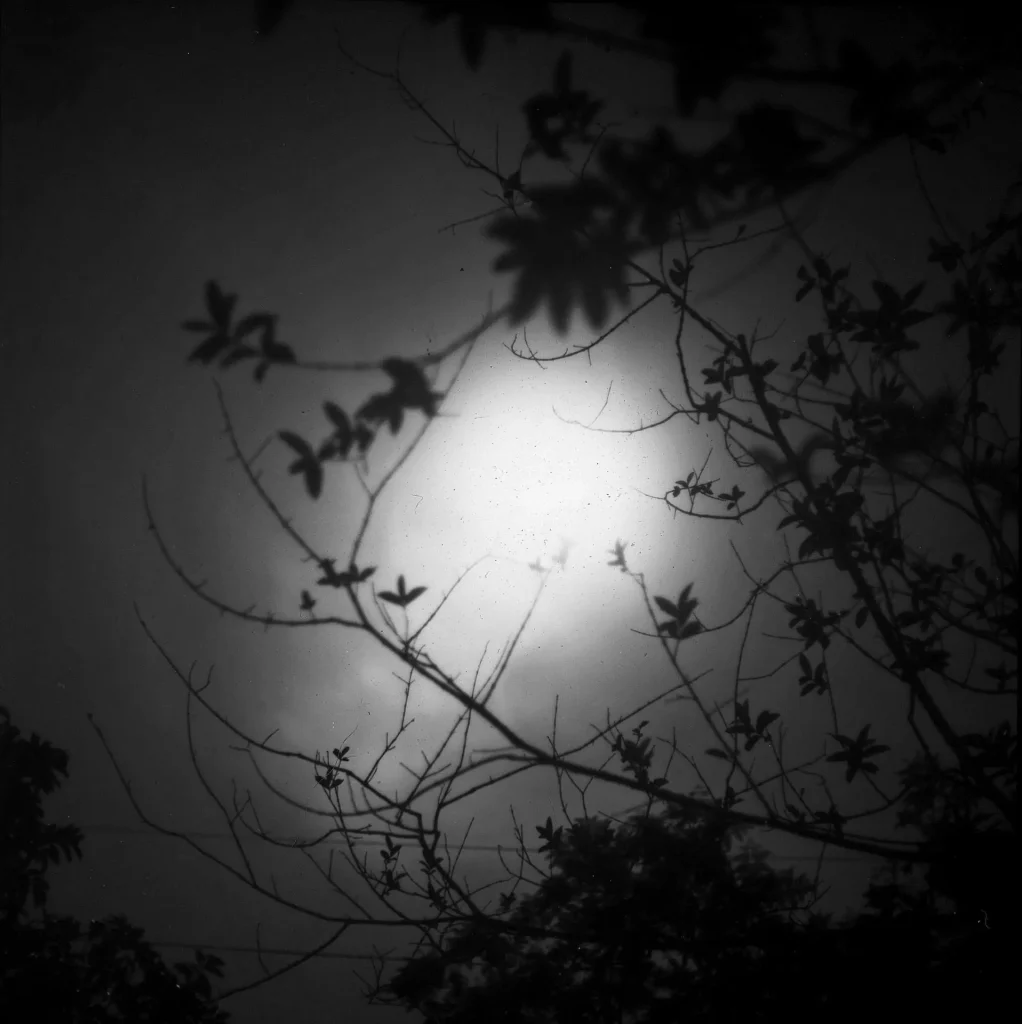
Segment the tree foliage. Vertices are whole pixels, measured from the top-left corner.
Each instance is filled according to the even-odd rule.
[[[68,754],[34,734],[25,739],[4,708],[0,708],[0,995],[0,1018],[11,1021],[25,1019],[86,1024],[127,1021],[155,1024],[222,1024],[230,1018],[212,1001],[210,977],[222,977],[222,961],[197,949],[195,963],[181,962],[170,968],[145,940],[143,929],[135,928],[122,914],[92,921],[86,926],[68,915],[53,915],[46,908],[50,886],[45,876],[50,866],[81,856],[82,833],[74,824],[56,825],[43,821],[42,797],[55,791],[67,775]]]
[[[927,187],[927,175],[965,139],[987,106],[1021,96],[1010,56],[992,33],[951,32],[921,16],[912,47],[890,60],[806,10],[640,7],[636,36],[583,30],[547,5],[428,5],[427,21],[455,18],[466,60],[478,67],[491,29],[537,31],[670,64],[676,113],[683,119],[741,86],[722,135],[698,149],[664,124],[636,140],[601,122],[602,101],[578,85],[567,49],[553,68],[550,86],[521,104],[528,137],[513,170],[488,162],[437,117],[399,73],[356,67],[384,81],[429,122],[460,165],[493,185],[486,234],[500,248],[493,269],[511,275],[510,301],[434,354],[369,363],[311,363],[273,334],[258,352],[256,378],[294,368],[385,374],[390,388],[370,392],[352,415],[327,400],[319,437],[276,432],[295,489],[280,491],[256,469],[218,388],[231,459],[303,559],[307,578],[290,608],[234,603],[188,572],[167,541],[146,493],[148,523],[169,566],[211,609],[267,630],[333,625],[358,630],[402,665],[403,709],[374,752],[346,737],[326,755],[282,749],[233,725],[141,621],[189,696],[232,730],[266,782],[260,759],[304,760],[322,803],[296,805],[331,819],[333,828],[299,848],[356,908],[332,914],[336,939],[353,927],[402,923],[420,932],[412,963],[388,975],[382,962],[368,992],[446,1020],[849,1019],[875,1014],[877,1000],[904,1014],[985,1009],[1000,994],[1016,912],[1017,727],[1002,711],[1017,699],[1017,429],[991,395],[1006,362],[1006,335],[1022,326],[1020,175],[991,219],[952,233]],[[424,441],[478,339],[493,326],[523,327],[508,346],[513,356],[538,363],[586,357],[654,303],[671,311],[677,375],[669,413],[630,432],[657,429],[676,418],[716,430],[725,459],[680,467],[658,496],[667,513],[740,527],[765,517],[782,553],[770,571],[752,570],[733,547],[750,587],[727,607],[705,607],[697,580],[651,585],[618,538],[607,566],[633,583],[644,634],[676,680],[650,699],[607,712],[606,724],[578,742],[564,740],[557,719],[544,746],[497,715],[492,702],[552,570],[536,562],[536,598],[488,673],[439,664],[431,641],[438,613],[475,564],[445,590],[366,553],[367,526],[412,451]],[[933,222],[926,261],[911,284],[897,285],[812,245],[791,204],[885,148],[908,158]],[[719,324],[693,296],[711,254],[774,238],[795,246],[803,258],[790,283],[791,306],[816,313],[814,328],[784,345],[747,323]],[[488,882],[468,877],[443,821],[468,796],[489,792],[528,767],[556,776],[561,810],[537,813],[540,862],[516,818],[514,854]],[[735,829],[766,828],[818,844],[871,855],[891,876],[870,886],[863,912],[839,924],[812,912],[820,884],[728,853]],[[365,496],[363,517],[344,553],[314,545],[289,503],[320,497],[331,472],[355,473]],[[205,336],[189,358],[219,374],[247,358],[247,335],[277,321],[259,312],[235,320],[235,297],[209,281],[204,296],[210,319],[183,325]],[[394,792],[380,785],[381,767],[410,739],[412,687],[431,686],[451,702],[452,724]],[[870,721],[837,697],[868,673],[902,699],[914,750],[890,742],[890,723]],[[790,682],[790,701],[822,707],[829,722],[808,755],[791,758],[790,708],[748,684],[772,677]],[[595,335],[588,343],[539,351],[525,337],[526,323],[544,309],[562,336],[577,309]],[[716,634],[729,676],[715,689],[686,671],[688,651]],[[586,797],[595,782],[643,803],[644,813],[620,823],[590,808]],[[249,800],[218,803],[227,827],[282,845]],[[917,381],[928,348],[942,333],[952,353],[947,386],[935,392]],[[662,710],[681,700],[706,732],[702,751],[681,747]],[[915,543],[920,524],[940,515],[954,522],[957,549],[932,551]],[[269,899],[282,900],[276,884],[248,862],[228,868]],[[317,846],[334,831],[345,838],[343,881]],[[784,656],[750,655],[753,626],[789,646]],[[965,728],[948,709],[950,693],[991,726]],[[801,25],[806,60],[790,62],[781,43]],[[822,89],[831,97],[832,118],[802,102]],[[478,726],[495,731],[504,747],[478,748]],[[376,441],[382,434],[404,446],[388,463]],[[658,734],[630,723],[653,707]],[[372,861],[359,844],[369,835],[381,843]],[[376,912],[356,900],[355,884],[372,894]],[[375,572],[397,585],[377,590]]]
[[[987,928],[970,927],[971,919],[938,912],[927,897],[891,885],[871,887],[867,911],[838,923],[812,910],[816,888],[807,877],[769,867],[765,851],[753,844],[731,849],[739,833],[722,819],[692,818],[671,812],[614,823],[598,819],[579,819],[548,846],[547,869],[538,887],[520,899],[504,894],[499,931],[491,918],[472,919],[450,932],[441,952],[425,952],[398,971],[387,987],[388,996],[423,1013],[431,1024],[485,1020],[515,1022],[632,1022],[817,1020],[852,1021],[870,1018],[881,1004],[887,1014],[970,1014],[1007,998],[1012,956],[1009,942]],[[985,851],[973,850],[991,871]]]

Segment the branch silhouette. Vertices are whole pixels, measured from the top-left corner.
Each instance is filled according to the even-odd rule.
[[[280,430],[292,489],[279,492],[258,473],[217,386],[232,462],[295,548],[307,572],[287,611],[233,600],[194,577],[158,528],[145,491],[147,519],[163,558],[190,591],[222,613],[272,630],[327,625],[354,629],[393,661],[403,697],[394,722],[373,736],[350,732],[325,754],[290,750],[240,730],[162,644],[141,614],[140,624],[186,692],[189,738],[193,700],[231,733],[271,797],[324,825],[319,837],[296,845],[266,826],[251,795],[226,802],[192,761],[230,831],[294,849],[344,901],[342,913],[299,902],[258,871],[237,842],[237,862],[199,851],[277,904],[352,931],[381,926],[419,936],[410,962],[394,974],[381,962],[366,994],[444,1020],[520,1019],[607,1020],[720,1016],[737,1001],[766,1020],[789,1012],[792,988],[802,995],[806,1020],[838,1014],[832,992],[855,972],[877,985],[848,995],[848,1019],[856,1019],[883,988],[899,1012],[950,1006],[971,1013],[980,970],[1001,971],[1018,903],[1010,855],[1016,848],[1017,729],[1009,722],[967,732],[944,695],[1004,705],[1017,698],[1018,574],[1010,517],[1017,504],[1017,436],[985,395],[1004,358],[1003,330],[1019,324],[1017,183],[996,218],[959,245],[937,223],[925,280],[902,291],[879,276],[865,282],[808,244],[786,207],[884,147],[910,143],[935,162],[963,138],[1004,61],[963,39],[964,55],[939,50],[884,65],[853,39],[808,40],[811,69],[781,67],[769,33],[780,13],[751,14],[741,26],[721,9],[677,17],[645,7],[632,50],[678,66],[672,101],[683,116],[741,81],[827,86],[846,100],[844,123],[824,126],[797,109],[754,98],[729,120],[727,133],[703,150],[687,150],[664,125],[635,141],[599,123],[600,101],[576,84],[570,55],[557,60],[551,86],[522,104],[529,139],[510,177],[442,124],[398,73],[371,70],[338,46],[357,68],[395,87],[466,171],[489,178],[500,204],[485,233],[502,247],[493,270],[513,273],[510,301],[430,356],[346,365],[387,375],[390,390],[369,393],[352,414],[324,400],[324,437]],[[769,570],[752,569],[731,540],[748,592],[710,599],[701,580],[649,581],[628,539],[607,537],[608,570],[634,588],[636,627],[672,678],[654,694],[624,687],[602,721],[567,739],[557,700],[546,744],[510,725],[494,700],[552,578],[537,560],[532,600],[485,672],[487,646],[474,664],[447,664],[436,641],[450,593],[470,584],[479,559],[448,588],[366,549],[369,525],[412,455],[426,444],[478,339],[495,325],[522,330],[507,347],[515,357],[540,364],[590,353],[640,311],[656,304],[672,317],[679,397],[632,432],[679,420],[717,431],[721,445],[656,496],[675,515],[726,520],[738,528],[779,508],[769,525],[783,551]],[[819,331],[792,340],[720,323],[692,297],[710,252],[740,251],[763,232],[743,227],[756,214],[805,257],[790,283],[792,304],[819,315]],[[337,370],[276,341],[276,316],[257,311],[234,322],[237,297],[207,283],[207,319],[183,325],[204,337],[186,358],[219,374],[253,358],[259,367]],[[451,824],[472,799],[492,801],[525,772],[555,779],[560,808],[543,808],[526,824],[511,810],[512,843],[485,879],[461,864],[471,826]],[[816,910],[827,849],[861,852],[889,870],[891,882],[871,885],[863,912],[837,926]],[[465,56],[479,63],[492,28],[578,34],[549,9],[432,5],[429,19],[456,17]],[[303,501],[319,498],[333,473],[355,475],[365,506],[346,550],[318,550],[303,524]],[[751,845],[735,851],[733,841],[754,828],[799,838],[820,850],[814,879],[777,873]],[[918,382],[923,335],[939,326],[962,340],[953,385],[927,393]],[[864,672],[902,698],[907,751],[892,721],[869,721],[850,699]],[[414,688],[437,692],[451,715],[441,735],[409,756]],[[526,323],[543,310],[562,336],[578,309],[595,338],[551,355],[533,349]],[[933,553],[913,542],[911,514],[952,517],[962,550]],[[293,796],[263,766],[274,759],[309,769],[309,790]],[[595,808],[598,789],[640,800],[636,814],[617,821]],[[826,726],[807,738],[793,728],[794,708],[818,708]],[[723,637],[717,671],[694,674],[687,665]],[[967,877],[986,864],[1006,898]],[[544,183],[537,155],[572,173]],[[388,461],[374,440],[385,427],[398,450]],[[357,842],[368,834],[383,842],[372,863]],[[954,912],[967,922],[964,936],[944,942]],[[346,843],[338,860],[318,847],[330,835]],[[684,742],[669,709],[692,714]],[[620,315],[640,286],[651,295]],[[482,727],[503,745],[483,747]],[[250,333],[264,342],[249,356]]]

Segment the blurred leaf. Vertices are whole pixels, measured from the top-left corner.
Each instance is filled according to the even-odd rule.
[[[243,345],[234,345],[222,359],[220,364],[221,368],[228,368],[243,360],[257,357],[258,353],[254,350]]]
[[[626,305],[631,301],[625,275],[627,261],[639,247],[626,239],[624,222],[620,217],[595,219],[600,211],[616,206],[616,200],[606,187],[587,180],[570,185],[533,190],[534,214],[497,218],[486,231],[487,236],[505,244],[505,251],[494,261],[494,270],[516,272],[510,315],[511,324],[524,323],[546,304],[555,330],[562,335],[567,331],[573,307],[579,302],[591,327],[602,328],[608,317],[611,297]]]
[[[247,315],[241,319],[235,327],[233,337],[235,341],[242,341],[250,334],[258,330],[272,329],[275,318],[273,314],[262,312]]]
[[[231,346],[232,342],[228,335],[222,332],[218,332],[211,335],[192,350],[187,361],[197,361],[207,365],[212,362],[223,352]]]
[[[319,452],[320,459],[330,458],[336,455],[346,459],[355,439],[349,419],[345,411],[332,401],[324,401],[323,409],[334,430],[328,440],[321,445]]]
[[[613,550],[607,551],[615,557],[606,564],[613,567],[620,567],[622,572],[627,572],[628,570],[625,558],[625,547],[627,547],[627,542],[616,540]]]
[[[393,392],[375,394],[362,405],[356,415],[360,418],[374,424],[387,422],[392,434],[396,434],[403,424],[404,416],[404,408],[400,395]]]
[[[406,583],[404,575],[399,575],[397,582],[397,590],[380,592],[378,596],[383,600],[401,607],[406,607],[420,596],[428,589],[424,586],[418,586],[409,591],[406,588]]]
[[[214,324],[218,329],[226,334],[230,334],[230,321],[237,298],[237,294],[224,294],[214,280],[209,280],[206,286],[206,304],[212,320]]]
[[[323,469],[316,453],[303,438],[293,432],[282,430],[277,434],[299,457],[289,465],[289,472],[293,475],[302,475],[308,493],[314,499],[319,497],[322,489],[323,479]]]
[[[429,418],[434,417],[437,413],[439,403],[444,395],[433,391],[422,369],[414,363],[396,358],[391,358],[383,361],[381,366],[392,378],[394,385],[390,394],[405,409],[419,409]]]

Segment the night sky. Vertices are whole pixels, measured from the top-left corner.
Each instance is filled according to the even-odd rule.
[[[184,690],[141,629],[134,607],[178,665],[215,670],[210,699],[242,729],[309,754],[345,742],[368,764],[401,706],[398,664],[366,639],[340,629],[263,629],[222,617],[194,597],[169,568],[146,524],[141,479],[173,559],[231,603],[294,614],[312,571],[254,496],[230,451],[209,369],[190,363],[182,320],[201,316],[207,279],[238,295],[238,310],[278,313],[280,337],[308,360],[373,362],[439,350],[509,298],[511,279],[490,269],[497,251],[476,222],[443,229],[496,208],[488,180],[467,170],[387,82],[354,68],[336,48],[334,30],[361,62],[400,73],[435,115],[490,161],[498,132],[501,167],[511,170],[527,136],[519,104],[547,84],[563,42],[492,36],[480,71],[467,70],[452,26],[425,27],[416,11],[394,4],[299,3],[269,39],[254,35],[251,3],[87,5],[40,49],[5,40],[2,180],[3,602],[0,696],[18,726],[70,751],[70,782],[46,805],[51,821],[75,821],[86,833],[82,863],[55,871],[54,907],[85,919],[122,911],[172,960],[191,955],[171,944],[202,945],[227,960],[229,986],[256,977],[254,949],[257,922],[264,948],[302,951],[323,940],[330,927],[272,906],[186,846],[149,831],[138,820],[85,714],[93,713],[148,813],[235,862],[222,819],[200,786],[187,754]],[[638,591],[605,562],[618,537],[657,595],[693,582],[704,621],[725,621],[741,604],[747,585],[728,544],[735,542],[753,573],[773,566],[781,549],[772,512],[735,528],[677,517],[652,498],[721,449],[715,429],[679,419],[646,434],[594,436],[556,417],[625,428],[663,416],[681,396],[669,309],[641,314],[591,355],[538,368],[507,351],[517,330],[500,321],[484,333],[427,437],[381,501],[363,546],[383,588],[401,574],[438,596],[477,558],[492,551],[433,624],[433,658],[467,677],[515,631],[539,579],[526,563],[569,547],[566,565],[553,572],[493,706],[512,726],[540,741],[549,731],[555,693],[565,734],[581,736],[611,708],[638,703],[672,678],[658,648],[633,629],[649,628]],[[904,152],[883,152],[794,207],[812,242],[863,272],[907,288],[925,264],[928,215]],[[734,330],[776,329],[775,350],[787,354],[813,323],[813,310],[790,302],[800,252],[763,240],[707,260],[693,294],[705,312]],[[405,1019],[403,1011],[364,1008],[353,973],[374,946],[401,954],[407,932],[353,928],[332,951],[264,988],[225,1003],[238,1022]],[[351,409],[387,381],[378,370],[347,374],[273,370],[259,387],[245,367],[217,378],[246,453],[283,428],[319,436],[325,398]],[[1020,147],[996,113],[931,179],[950,223],[968,226],[993,209],[1018,166]],[[315,543],[343,558],[364,506],[355,478],[335,471],[315,505],[287,473],[288,452],[275,441],[258,457],[264,483]],[[577,80],[610,101],[606,119],[641,134],[670,114],[667,71],[574,44]],[[195,746],[209,780],[226,800],[235,776],[281,835],[311,834],[309,818],[273,801],[223,728],[196,709]],[[556,809],[552,780],[535,774],[452,812],[447,828],[459,836],[473,816],[470,847],[511,841],[510,805],[530,828]],[[907,738],[902,703],[846,653],[831,662],[851,678],[842,698],[850,733],[869,720],[895,750]],[[297,902],[339,913],[341,904],[299,857],[251,846],[258,861]],[[389,786],[452,719],[448,700],[420,689],[411,698],[417,726],[381,775]],[[814,749],[830,711],[793,700],[791,679],[773,678],[759,695],[785,712],[793,751]],[[684,667],[729,693],[733,641],[712,637],[694,641]],[[870,864],[840,851],[829,862],[830,904],[839,910],[864,888]],[[682,703],[658,711],[655,726],[702,750],[705,728]],[[594,336],[578,314],[562,339],[542,314],[527,325],[530,344],[550,351]],[[950,344],[936,333],[917,370],[935,388],[956,371]],[[272,776],[309,803],[319,798],[308,768],[269,766]],[[774,836],[760,838],[789,862],[811,871],[814,848]],[[933,550],[955,539],[946,521],[916,522],[916,544]],[[1017,419],[1017,346],[994,398]],[[493,871],[493,849],[469,849],[463,863],[472,872]],[[752,656],[770,664],[792,645],[758,638]],[[875,16],[873,45],[898,47],[898,32]],[[626,795],[598,792],[595,804],[608,810],[630,806]],[[580,6],[577,17],[609,25],[616,15]],[[455,368],[449,360],[437,370],[441,388]],[[686,130],[714,133],[711,116]],[[807,591],[834,586],[807,576]]]

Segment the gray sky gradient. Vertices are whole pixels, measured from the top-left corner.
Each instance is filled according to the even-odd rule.
[[[177,325],[201,313],[202,285],[211,277],[240,296],[239,307],[280,313],[280,335],[311,359],[370,359],[422,353],[468,329],[509,293],[477,224],[440,230],[496,205],[449,151],[422,143],[429,127],[384,84],[352,69],[334,47],[333,26],[359,59],[389,70],[400,48],[401,72],[437,115],[490,158],[499,123],[501,160],[509,167],[525,136],[518,104],[547,83],[559,47],[544,41],[493,42],[481,72],[466,71],[451,28],[428,30],[398,4],[302,4],[271,41],[254,40],[248,3],[128,5],[91,15],[45,66],[68,81],[68,94],[4,97],[2,309],[4,528],[0,696],[19,726],[71,751],[70,780],[48,810],[85,828],[84,862],[56,872],[55,905],[85,918],[123,911],[156,941],[252,947],[258,921],[265,946],[301,950],[325,937],[324,927],[274,909],[186,848],[143,830],[84,716],[95,714],[148,810],[167,825],[197,833],[224,833],[187,760],[183,692],[137,624],[133,602],[180,665],[215,666],[217,705],[242,727],[311,753],[349,734],[357,757],[372,757],[400,701],[392,662],[358,637],[324,631],[261,631],[221,618],[193,598],[167,568],[146,528],[139,483],[146,473],[155,512],[176,559],[237,603],[294,609],[310,574],[252,496],[229,454],[208,372],[184,362],[190,340]],[[556,692],[566,730],[582,736],[607,706],[620,710],[671,677],[647,638],[639,593],[604,562],[620,536],[655,593],[673,594],[692,580],[705,621],[724,621],[747,590],[727,543],[733,539],[755,572],[772,566],[780,551],[773,512],[734,530],[671,516],[633,488],[660,495],[720,442],[713,430],[672,424],[655,433],[595,440],[551,415],[590,421],[612,393],[600,423],[621,428],[669,411],[657,389],[681,399],[665,312],[639,317],[593,356],[541,371],[506,352],[514,331],[500,324],[485,335],[430,437],[373,523],[366,549],[385,583],[401,572],[440,594],[470,562],[494,544],[504,555],[470,580],[435,635],[446,665],[470,673],[489,638],[496,645],[514,628],[531,595],[527,553],[563,531],[577,541],[566,566],[551,582],[495,704],[510,723],[535,739],[546,735]],[[905,154],[882,154],[798,208],[813,242],[861,272],[907,288],[925,261],[928,216]],[[708,261],[694,292],[706,311],[733,330],[778,329],[775,350],[787,354],[814,326],[813,310],[790,303],[798,252],[786,248],[757,268],[766,244]],[[260,389],[244,371],[224,377],[225,396],[249,452],[280,426],[315,433],[324,397],[350,407],[383,377],[272,373]],[[350,960],[322,958],[228,1006],[239,1022],[390,1021],[406,1015],[362,1007]],[[932,186],[953,223],[968,225],[997,201],[1020,152],[994,125],[950,160]],[[576,46],[578,78],[614,99],[613,116],[640,132],[664,114],[666,74]],[[335,477],[315,509],[301,496],[278,444],[261,456],[266,480],[318,541],[343,551],[358,510],[355,482]],[[894,747],[905,740],[904,707],[860,663],[840,654],[831,663],[849,733],[867,721]],[[457,812],[455,830],[476,813],[471,843],[509,842],[511,804],[530,827],[555,810],[550,780],[530,777]],[[830,712],[798,701],[790,677],[764,681],[756,699],[785,712],[793,749],[815,750]],[[227,735],[198,713],[197,750],[220,794],[229,797],[231,776],[255,782]],[[340,906],[297,856],[257,854],[301,902]],[[727,694],[733,647],[713,639],[692,643],[688,671],[715,670],[709,693]],[[437,735],[451,710],[433,694],[416,694],[410,753]],[[685,704],[671,704],[655,720],[698,752],[711,744]],[[835,908],[863,890],[869,865],[838,857],[830,874]],[[919,370],[932,387],[954,370],[947,344],[934,335]],[[371,942],[400,949],[401,938],[382,930],[345,936],[335,951],[364,957]],[[917,543],[937,547],[955,539],[940,520],[918,523]],[[791,654],[791,643],[757,639],[754,658],[768,665]],[[235,984],[258,970],[253,955],[223,953]],[[1017,409],[1017,350],[997,400]],[[276,773],[307,801],[317,796],[306,773]],[[838,600],[833,579],[806,577],[806,590]],[[770,837],[780,855],[803,858],[815,850]],[[478,849],[466,858],[473,872],[492,867],[493,853]],[[307,827],[299,815],[270,815],[282,832]],[[528,331],[533,343],[554,342],[542,317]],[[620,794],[603,794],[601,808],[628,806]],[[568,341],[588,337],[577,316]],[[556,492],[553,515],[539,507]]]

